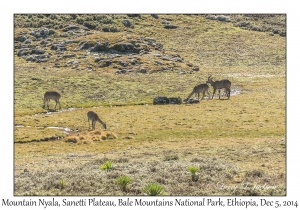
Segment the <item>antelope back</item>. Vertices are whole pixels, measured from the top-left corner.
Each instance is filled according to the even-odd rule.
[[[92,111],[88,111],[87,115],[88,119],[93,120],[97,120],[98,117],[96,113]]]
[[[44,99],[54,99],[55,100],[60,99],[61,95],[57,92],[55,91],[47,91],[44,95]]]

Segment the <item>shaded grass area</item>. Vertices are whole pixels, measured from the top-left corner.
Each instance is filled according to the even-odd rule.
[[[258,165],[246,166],[228,158],[234,158],[233,152],[225,154],[219,153],[217,154],[211,153],[212,149],[209,149],[208,153],[200,152],[201,145],[209,146],[211,140],[188,140],[192,144],[198,143],[198,148],[194,147],[184,148],[182,143],[177,142],[166,143],[173,146],[172,151],[168,151],[161,148],[167,146],[159,143],[153,144],[146,143],[138,146],[130,147],[126,149],[117,149],[103,154],[92,152],[78,152],[84,148],[77,144],[81,149],[74,153],[65,152],[58,156],[50,156],[42,158],[26,165],[16,164],[15,181],[15,195],[128,195],[144,195],[142,190],[146,183],[156,182],[164,186],[167,195],[188,195],[192,196],[201,195],[285,195],[285,177],[284,168],[276,169],[267,167],[279,167],[276,161],[280,157],[272,151],[269,151],[264,162],[264,167]],[[257,150],[253,150],[253,148],[264,145],[269,142],[275,146],[277,141],[260,139],[255,146],[244,146],[244,151],[238,155],[240,159],[250,159],[254,162],[261,158],[264,152]],[[132,178],[132,184],[129,185],[127,192],[122,191],[116,183],[116,179],[121,175],[126,175]],[[193,183],[188,167],[189,165],[197,166],[201,169],[196,174],[200,179]],[[112,169],[107,171],[100,170],[100,166],[108,160],[112,162]],[[224,146],[224,150],[234,145],[229,139],[221,139]],[[166,159],[164,155],[168,153],[170,155],[179,155],[176,159]],[[59,182],[62,178],[65,182],[64,186],[62,189]],[[94,142],[93,147],[100,148],[101,144]],[[249,139],[240,139],[246,143],[249,143]],[[239,144],[235,144],[237,149],[243,148]],[[23,170],[26,166],[27,172],[23,172]],[[44,168],[43,165],[49,165]],[[213,143],[217,143],[213,139]]]

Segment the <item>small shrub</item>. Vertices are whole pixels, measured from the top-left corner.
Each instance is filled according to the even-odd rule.
[[[175,155],[169,154],[171,155],[167,155],[164,157],[164,161],[177,160],[179,159],[179,157],[176,153]]]
[[[265,175],[264,171],[255,169],[251,171],[247,171],[246,173],[246,177],[255,177],[253,178],[258,177],[263,177]]]
[[[67,137],[63,140],[66,142],[76,143],[80,141],[79,140],[78,137],[72,136],[68,137]]]
[[[112,162],[111,161],[107,161],[99,168],[102,170],[108,170],[112,169]]]
[[[192,175],[192,181],[197,181],[198,180],[198,176],[196,176],[196,172],[200,170],[199,169],[197,166],[189,166],[188,169],[191,173]]]
[[[60,189],[63,189],[65,186],[65,181],[66,180],[62,179],[60,181]]]
[[[164,193],[164,189],[163,186],[159,185],[161,184],[155,183],[151,183],[147,184],[144,188],[143,192],[147,194],[147,195],[154,196],[160,195]]]
[[[132,183],[132,179],[128,176],[121,176],[116,179],[116,183],[121,187],[122,191],[127,192],[128,190],[128,184]]]

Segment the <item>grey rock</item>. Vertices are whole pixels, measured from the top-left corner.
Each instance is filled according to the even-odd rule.
[[[23,48],[19,50],[18,49],[17,55],[20,57],[26,55],[32,54],[32,50],[28,48]]]
[[[130,62],[133,66],[134,65],[138,63],[138,61],[134,59],[131,59]]]
[[[169,24],[165,24],[164,27],[164,28],[169,29],[174,29],[178,28],[178,26]]]
[[[122,22],[125,27],[127,27],[134,28],[134,27],[133,23],[129,20],[128,19],[124,19],[123,22]]]
[[[106,67],[111,65],[111,61],[109,60],[101,60],[99,63],[98,67]]]
[[[128,66],[128,63],[124,61],[119,61],[119,64],[124,67]]]
[[[158,19],[159,18],[158,14],[151,14],[151,15],[153,18]]]
[[[169,98],[165,96],[157,96],[159,97],[155,97],[153,100],[153,104],[156,105],[161,104],[159,105],[170,104],[180,104],[182,103],[182,99],[179,97],[171,97]]]
[[[44,50],[38,49],[32,49],[32,54],[43,54],[46,52]]]
[[[62,56],[64,57],[62,58],[69,58],[76,57],[76,55],[74,54],[67,54]]]
[[[285,37],[286,35],[286,31],[283,31],[279,33],[280,36]]]
[[[141,14],[127,14],[128,17],[141,17]]]
[[[20,36],[16,38],[16,41],[25,42],[23,41],[27,40],[27,37],[25,36]]]
[[[226,16],[222,15],[218,15],[220,16],[217,16],[217,20],[221,21],[230,22],[231,22],[230,18]]]
[[[155,63],[159,65],[161,65],[163,64],[159,61],[155,60]]]
[[[80,27],[76,25],[70,25],[66,27],[62,30],[65,32],[72,30],[78,30]]]
[[[120,52],[137,52],[137,53],[141,50],[139,49],[134,47],[134,45],[130,43],[122,43],[120,44],[116,44],[111,47],[111,49],[116,50]]]
[[[104,60],[104,58],[96,57],[95,56],[95,60],[94,58],[95,62],[100,62],[98,61]]]
[[[49,34],[49,30],[46,28],[44,28],[40,30],[40,34],[42,37],[50,35]]]
[[[66,49],[66,47],[64,45],[60,44],[53,44],[50,49],[53,50],[61,51],[65,51]]]
[[[23,42],[26,44],[29,44],[33,41],[31,39],[27,39]]]
[[[108,49],[108,42],[106,42],[102,44],[99,42],[97,42],[96,45],[90,48],[89,51],[92,52],[107,51]]]
[[[49,29],[49,35],[55,34],[56,33],[55,30],[51,29]]]

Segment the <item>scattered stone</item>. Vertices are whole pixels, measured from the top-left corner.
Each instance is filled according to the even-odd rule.
[[[169,29],[173,29],[178,28],[178,26],[169,24],[165,24],[164,27],[164,28]]]
[[[96,57],[95,58],[95,62],[100,62],[98,61],[104,60],[104,58]]]
[[[173,61],[178,62],[184,62],[182,58],[176,57],[172,59]]]
[[[141,14],[127,14],[128,17],[141,17]]]
[[[99,63],[98,67],[106,67],[111,65],[111,61],[109,60],[101,60]]]
[[[132,136],[125,136],[124,139],[134,139],[134,137]]]
[[[81,27],[74,25],[70,25],[66,27],[62,30],[65,32],[72,30],[77,30]],[[85,29],[84,28],[84,30],[85,30]]]
[[[180,104],[182,103],[182,99],[179,97],[173,97],[169,98],[165,96],[159,96],[155,98],[154,97],[153,103],[154,105],[161,104]]]
[[[74,65],[78,64],[78,61],[74,60],[71,60],[69,61],[65,64],[70,65],[76,64]]]
[[[282,31],[282,33],[281,31],[279,35],[283,37],[287,36],[286,35],[286,31]]]
[[[63,55],[63,58],[69,58],[76,57],[76,55],[74,54],[66,54],[68,55]]]
[[[16,41],[25,42],[23,41],[27,40],[27,37],[25,36],[20,36],[16,38]]]
[[[50,49],[53,50],[62,51],[66,51],[67,50],[64,44],[53,44]]]
[[[195,67],[191,69],[194,71],[199,71],[201,69],[199,67]]]
[[[123,21],[123,25],[126,27],[134,28],[134,27],[133,23],[129,20],[128,19],[124,19]]]
[[[159,61],[155,60],[155,63],[159,65],[161,65],[163,64]]]
[[[187,105],[188,104],[200,103],[200,100],[196,99],[189,98],[191,99],[187,100],[189,99],[184,99],[184,103],[185,101]]]
[[[33,41],[31,39],[27,39],[23,42],[26,44],[29,44]]]
[[[217,15],[217,20],[221,21],[230,22],[231,22],[230,18],[223,15],[219,15],[218,17]]]
[[[96,45],[90,48],[89,51],[92,52],[107,51],[108,49],[108,42],[106,42],[102,44],[99,42],[97,42]]]
[[[124,61],[119,61],[119,64],[124,67],[128,66],[128,63]]]
[[[18,49],[17,55],[20,57],[25,55],[32,54],[32,50],[28,48],[23,48],[19,50]]]
[[[159,18],[158,14],[151,14],[151,15],[153,18],[158,19]]]
[[[131,59],[130,62],[133,66],[134,65],[138,63],[138,61],[134,59]]]
[[[44,28],[40,30],[40,35],[43,37],[49,35],[49,30],[46,28]]]
[[[89,41],[83,42],[85,41],[79,43],[80,48],[79,46],[78,50],[87,50],[96,45],[95,44],[95,43],[91,41]]]
[[[207,19],[216,20],[228,22],[231,22],[230,18],[226,16],[222,15],[217,15],[219,16],[213,15],[209,15],[211,14],[205,16]]]
[[[129,43],[122,43],[120,44],[116,44],[111,47],[111,49],[116,50],[120,52],[139,52],[139,49],[135,48],[133,44]]]

